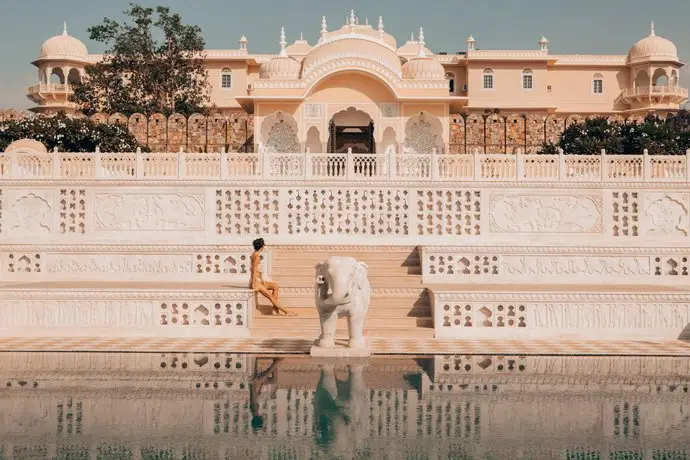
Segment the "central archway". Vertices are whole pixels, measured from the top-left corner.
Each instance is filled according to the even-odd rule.
[[[354,107],[351,107],[336,113],[329,122],[328,153],[346,153],[350,151],[354,153],[376,153],[376,144],[374,136],[374,122],[371,116],[367,113]]]

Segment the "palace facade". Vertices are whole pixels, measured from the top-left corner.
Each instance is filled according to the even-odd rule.
[[[288,45],[285,32],[281,29],[279,54],[251,54],[246,36],[241,38],[237,49],[208,50],[204,57],[212,86],[211,97],[215,115],[207,117],[158,116],[98,114],[97,119],[126,122],[141,142],[156,150],[219,151],[221,147],[233,151],[304,152],[355,152],[442,153],[534,151],[544,141],[554,140],[568,123],[596,114],[620,120],[638,119],[651,110],[662,115],[677,109],[688,97],[688,90],[680,86],[679,71],[682,65],[674,43],[656,34],[652,23],[650,34],[633,45],[626,55],[551,55],[548,40],[543,36],[533,50],[482,50],[472,35],[466,41],[466,50],[457,53],[433,52],[427,47],[423,29],[400,46],[396,38],[386,32],[382,18],[373,26],[351,12],[344,26],[331,30],[324,16],[317,42],[310,43],[302,37]],[[68,34],[66,26],[62,34],[44,41],[36,65],[39,82],[28,89],[28,97],[37,104],[33,112],[74,111],[70,85],[82,79],[86,67],[102,59],[102,55],[89,53],[84,43]]]

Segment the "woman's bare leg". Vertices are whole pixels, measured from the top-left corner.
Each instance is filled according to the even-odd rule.
[[[269,300],[273,306],[274,311],[278,311],[283,313],[288,316],[296,316],[295,313],[283,307],[279,304],[277,300],[267,288],[263,285],[258,286],[256,290]]]

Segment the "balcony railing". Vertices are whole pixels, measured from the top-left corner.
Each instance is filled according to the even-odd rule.
[[[0,179],[35,180],[201,180],[284,181],[373,182],[400,181],[419,182],[486,181],[505,182],[510,181],[531,182],[550,181],[573,182],[690,182],[690,150],[684,155],[610,155],[603,152],[591,155],[567,155],[562,152],[556,155],[458,154],[409,154],[237,153],[190,153],[186,152],[144,153],[105,153],[97,151],[93,153],[24,153],[18,152],[0,153]]]
[[[28,88],[28,94],[33,95],[43,93],[71,93],[73,92],[70,85],[66,84],[41,83],[32,86]]]
[[[688,89],[677,86],[653,86],[651,87],[641,87],[629,89],[626,89],[624,93],[626,97],[649,96],[647,95],[658,96],[674,96],[684,98],[688,98]]]

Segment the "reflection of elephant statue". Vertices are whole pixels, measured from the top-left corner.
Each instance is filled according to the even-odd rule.
[[[351,257],[331,256],[327,261],[316,266],[316,280],[315,299],[321,325],[321,335],[318,342],[318,347],[334,347],[337,318],[348,316],[349,342],[349,348],[364,348],[366,344],[363,336],[364,322],[369,305],[371,293],[371,288],[367,276],[367,265]]]
[[[321,376],[314,395],[314,418],[316,426],[317,442],[329,445],[330,449],[336,452],[344,452],[351,451],[358,446],[352,444],[367,439],[368,435],[369,395],[363,375],[364,364],[353,364],[348,366],[348,376],[346,380],[340,381],[335,378],[335,364],[323,364],[321,368]]]

